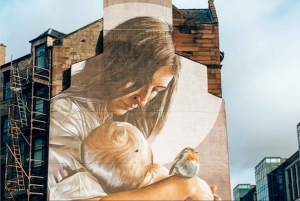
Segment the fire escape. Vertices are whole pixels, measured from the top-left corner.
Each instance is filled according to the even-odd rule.
[[[50,65],[43,67],[33,66],[22,71],[11,63],[10,89],[13,95],[12,99],[9,103],[8,113],[9,127],[9,134],[5,141],[7,149],[6,154],[5,179],[4,183],[5,187],[5,200],[46,200],[47,165],[46,167],[47,158],[48,126],[50,97],[51,75],[51,70]]]

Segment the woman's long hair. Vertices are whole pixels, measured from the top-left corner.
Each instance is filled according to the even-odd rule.
[[[103,53],[87,60],[84,69],[71,77],[71,88],[60,94],[59,97],[68,97],[73,98],[77,101],[90,101],[94,102],[99,110],[100,124],[106,119],[101,116],[105,116],[107,103],[114,98],[120,97],[137,90],[149,82],[156,71],[163,66],[169,66],[174,77],[169,84],[167,89],[161,92],[144,107],[135,109],[122,116],[114,116],[113,120],[126,121],[138,127],[143,133],[148,140],[152,141],[162,128],[167,117],[167,115],[177,84],[180,66],[179,58],[175,53],[171,29],[170,25],[157,19],[149,17],[138,17],[129,20],[119,25],[113,30],[106,32],[104,38],[104,49]],[[126,88],[129,82],[131,86]],[[151,140],[147,138],[151,136]]]

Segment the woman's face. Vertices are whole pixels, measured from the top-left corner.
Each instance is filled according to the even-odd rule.
[[[160,92],[164,90],[168,87],[168,85],[173,78],[173,76],[170,70],[170,67],[166,66],[162,66],[164,67],[159,68],[154,74],[149,83],[143,86],[137,90],[128,94],[111,100],[108,104],[108,111],[116,115],[123,115],[128,111],[132,110],[135,108],[144,106],[151,100]],[[128,84],[129,85],[124,87],[129,87],[132,83],[128,83]]]

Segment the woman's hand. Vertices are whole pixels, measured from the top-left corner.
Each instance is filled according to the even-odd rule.
[[[185,199],[190,200],[214,200],[214,196],[211,188],[205,181],[196,176],[194,177],[189,179],[187,184],[186,186],[187,190],[186,188],[187,193],[189,190],[190,195]]]
[[[218,201],[222,200],[217,194],[216,196],[217,186],[212,186],[210,187],[211,189],[214,197],[214,201]]]

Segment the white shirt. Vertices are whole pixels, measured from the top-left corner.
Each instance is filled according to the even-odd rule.
[[[70,200],[74,198],[86,198],[100,196],[105,196],[106,194],[98,182],[84,166],[81,160],[81,144],[89,132],[100,125],[92,103],[87,102],[87,103],[80,102],[70,98],[61,98],[52,100],[50,114],[50,125],[49,148],[48,184],[49,200]]]

